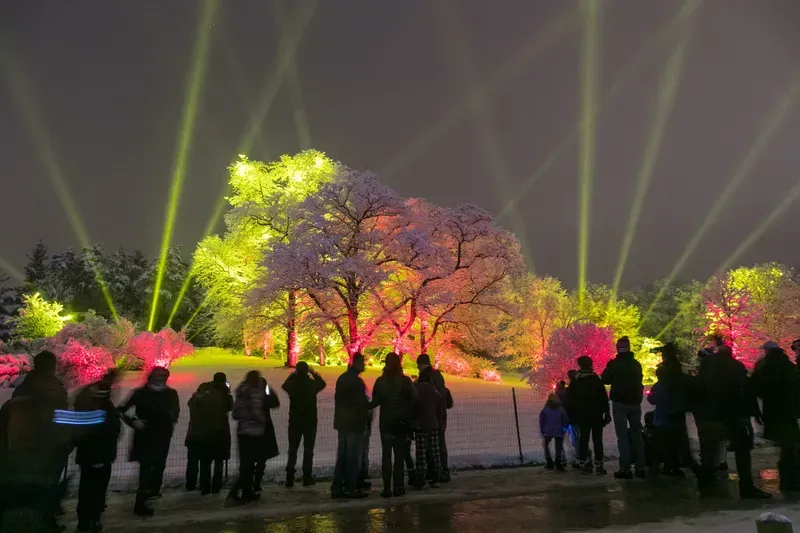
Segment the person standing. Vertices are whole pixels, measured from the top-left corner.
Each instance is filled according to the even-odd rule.
[[[795,355],[795,363],[796,365],[800,364],[800,339],[795,339],[791,344],[791,349]]]
[[[422,372],[416,384],[417,406],[416,451],[416,465],[415,488],[420,489],[424,487],[427,479],[431,487],[437,487],[437,483],[440,477],[439,429],[442,423],[442,413],[445,401],[434,382],[434,376],[432,372]]]
[[[304,361],[299,361],[296,366],[295,371],[290,374],[282,386],[283,390],[287,392],[290,401],[288,435],[289,446],[285,485],[288,489],[294,485],[298,450],[301,442],[303,443],[303,486],[315,485],[315,481],[312,474],[313,468],[313,459],[318,420],[317,413],[317,396],[326,386],[325,380]]]
[[[151,516],[155,511],[146,504],[149,499],[159,498],[167,458],[175,424],[178,419],[180,410],[178,393],[167,385],[170,373],[166,368],[156,367],[149,374],[145,385],[134,390],[129,398],[119,409],[120,414],[125,422],[134,429],[133,443],[130,455],[130,461],[139,463],[139,485],[135,499],[134,513],[141,516]],[[136,413],[132,416],[126,415],[132,408]]]
[[[416,402],[415,390],[411,379],[403,374],[400,358],[396,353],[390,353],[386,356],[383,374],[376,379],[371,407],[380,407],[379,425],[382,449],[382,459],[383,497],[400,496],[405,495],[404,482],[404,462],[406,451],[406,442]]]
[[[365,498],[367,494],[358,488],[358,479],[362,461],[364,438],[368,419],[369,401],[366,392],[366,385],[359,375],[365,370],[365,362],[362,353],[355,353],[349,368],[337,379],[334,400],[334,428],[338,434],[337,455],[331,491],[332,498]]]
[[[224,462],[230,458],[231,440],[229,418],[228,413],[232,410],[233,402],[225,373],[214,373],[213,381],[202,383],[189,401],[190,419],[185,444],[187,448],[188,461],[186,472],[186,491],[192,491],[196,489],[199,473],[199,485],[201,494],[219,493],[222,487]]]
[[[545,406],[539,414],[539,424],[540,432],[543,438],[543,445],[546,462],[545,468],[549,470],[556,469],[562,472],[565,468],[565,463],[563,443],[565,430],[569,423],[568,417],[559,397],[554,393],[549,393]],[[550,450],[550,442],[554,440],[555,452],[555,461],[553,460]]]
[[[443,374],[438,370],[433,368],[428,354],[420,354],[417,359],[417,366],[420,372],[419,377],[425,376],[425,380],[431,382],[443,399],[439,408],[440,410],[439,415],[440,425],[438,430],[439,460],[440,469],[439,474],[439,479],[433,481],[449,482],[451,478],[449,467],[449,461],[446,440],[447,421],[448,417],[447,411],[453,407],[453,400],[450,391],[446,386]]]
[[[573,425],[578,427],[579,440],[579,462],[586,473],[595,473],[603,476],[606,472],[603,465],[604,456],[603,451],[603,427],[611,422],[608,395],[601,379],[594,371],[591,357],[584,355],[577,359],[579,369],[570,383],[566,395],[566,410]],[[589,443],[591,439],[594,450],[594,466],[589,456]]]
[[[121,425],[118,413],[111,400],[111,393],[118,377],[116,370],[111,369],[107,372],[100,381],[90,384],[81,389],[74,402],[74,410],[88,412],[94,411],[103,413],[103,423],[96,426],[88,426],[88,430],[82,431],[76,441],[76,463],[80,468],[80,479],[77,510],[78,518],[78,531],[89,531],[96,532],[102,529],[100,522],[101,516],[105,508],[106,493],[110,479],[112,465],[117,455],[117,444],[121,429]]]
[[[751,449],[753,444],[750,417],[755,416],[760,417],[757,401],[752,393],[745,366],[739,361],[735,359],[729,345],[720,345],[715,351],[702,357],[697,377],[697,386],[698,396],[694,410],[701,450],[701,472],[698,480],[702,488],[713,485],[720,460],[720,452],[725,449],[721,445],[726,439],[731,441],[734,449],[739,482],[740,497],[758,499],[771,498],[770,494],[759,489],[754,484],[751,467]]]
[[[273,422],[271,416],[271,410],[278,408],[281,404],[275,391],[271,390],[266,379],[267,378],[261,377],[260,382],[260,387],[266,392],[265,411],[264,415],[265,421],[264,431],[258,451],[254,468],[254,478],[253,491],[258,497],[262,492],[262,488],[261,483],[265,474],[267,460],[279,456],[279,450]]]
[[[778,463],[781,490],[800,491],[800,478],[798,474],[798,446],[800,439],[800,430],[797,423],[798,411],[798,390],[799,382],[796,368],[787,355],[776,342],[770,341],[761,346],[766,353],[755,365],[751,380],[753,391],[762,401],[762,416],[765,439],[775,441],[780,447],[780,457]]]
[[[613,476],[619,479],[632,479],[634,474],[631,472],[632,456],[635,461],[635,476],[642,478],[646,477],[644,446],[642,435],[642,421],[641,404],[643,397],[643,378],[641,364],[634,358],[628,337],[623,336],[616,342],[617,356],[609,362],[602,374],[602,382],[610,386],[610,397],[612,404],[612,413],[619,454],[619,469]]]

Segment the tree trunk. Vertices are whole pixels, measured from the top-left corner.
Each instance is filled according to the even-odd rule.
[[[296,322],[296,293],[289,290],[287,306],[287,356],[286,367],[295,368],[299,357],[299,347],[297,339]]]
[[[324,346],[323,339],[321,335],[318,335],[318,343],[319,365],[321,366],[325,366],[326,362],[325,361],[325,351]]]

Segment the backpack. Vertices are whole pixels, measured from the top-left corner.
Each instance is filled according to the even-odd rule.
[[[195,429],[201,431],[207,431],[217,429],[218,424],[218,400],[216,396],[216,392],[205,387],[201,386],[193,396],[190,402],[190,421]]]

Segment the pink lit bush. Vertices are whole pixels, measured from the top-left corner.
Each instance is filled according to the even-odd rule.
[[[27,373],[31,370],[30,362],[27,356],[23,354],[5,354],[0,356],[0,388],[5,388],[10,386],[18,379],[20,375]]]
[[[168,367],[175,361],[193,353],[194,349],[193,345],[185,340],[183,333],[178,333],[168,328],[157,333],[147,332],[141,332],[132,338],[127,350],[135,360],[140,363],[143,370],[148,371],[155,367]]]
[[[87,342],[76,339],[69,339],[63,351],[57,355],[60,372],[70,387],[81,386],[99,380],[109,368],[114,367],[114,360],[110,351],[104,347],[91,345]]]

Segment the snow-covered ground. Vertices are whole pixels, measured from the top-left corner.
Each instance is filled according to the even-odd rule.
[[[520,464],[520,447],[524,462],[543,461],[543,455],[537,421],[544,399],[541,394],[535,393],[523,383],[507,383],[503,385],[447,376],[447,384],[454,397],[454,407],[449,413],[447,440],[451,468],[487,467]],[[181,401],[180,419],[175,429],[165,475],[165,485],[177,485],[182,482],[185,470],[186,450],[184,443],[189,415],[186,403],[201,382],[210,380],[214,372],[225,371],[233,388],[241,381],[247,371],[255,367],[262,371],[271,386],[279,392],[283,405],[272,412],[281,454],[267,463],[267,476],[280,480],[284,477],[287,443],[288,400],[280,387],[289,372],[275,363],[241,357],[233,361],[229,358],[221,359],[217,365],[213,360],[187,360],[173,367],[169,384],[178,390]],[[335,461],[336,437],[333,427],[333,397],[335,380],[344,369],[339,366],[320,370],[329,385],[319,396],[319,421],[314,463],[316,475],[331,475]],[[127,461],[132,436],[130,428],[125,427],[119,445],[119,455],[112,474],[112,489],[124,490],[135,487],[138,471],[138,465]],[[372,474],[376,474],[380,459],[380,444],[376,428],[370,446],[369,456]],[[130,374],[117,393],[116,402],[122,402],[132,388],[141,384],[142,375]],[[605,456],[616,457],[617,449],[613,426],[604,428]],[[235,438],[228,474],[233,478],[237,469]],[[370,389],[379,373],[370,369],[363,375]],[[520,439],[517,435],[512,385],[515,389]],[[10,391],[0,391],[0,401],[4,401]],[[566,452],[571,456],[569,445]]]

